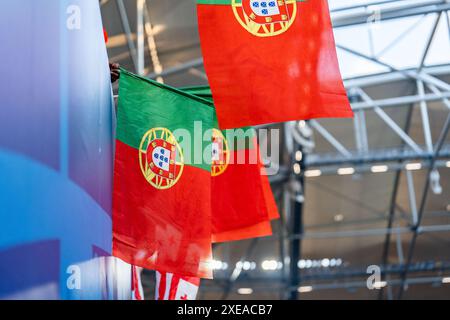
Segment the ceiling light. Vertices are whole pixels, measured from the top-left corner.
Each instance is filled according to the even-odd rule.
[[[209,268],[213,270],[225,270],[228,266],[227,264],[222,262],[223,261],[217,260],[211,260],[209,263]]]
[[[313,264],[314,263],[310,260],[306,260],[305,264],[305,268],[311,268]]]
[[[303,260],[299,260],[298,263],[298,268],[303,269],[306,267],[306,261],[302,259]]]
[[[338,214],[334,216],[334,221],[337,222],[342,222],[344,220],[344,216],[342,214]]]
[[[263,270],[270,271],[272,271],[277,270],[278,266],[278,262],[275,260],[264,260],[261,265]]]
[[[316,177],[321,176],[322,173],[321,170],[308,170],[306,171],[305,172],[305,177]]]
[[[334,258],[330,260],[330,267],[332,267],[336,266],[336,258],[335,260]]]
[[[298,288],[298,292],[301,293],[307,293],[313,291],[313,287],[311,286],[302,286]]]
[[[385,281],[377,281],[379,282],[375,282],[373,285],[374,288],[379,289],[380,289],[386,286],[387,284],[387,282]]]
[[[237,290],[238,294],[243,295],[249,295],[253,293],[253,289],[251,288],[240,288]]]
[[[375,165],[377,166],[372,166],[371,168],[371,172],[374,173],[383,173],[388,171],[389,167],[386,165]]]
[[[251,268],[251,262],[247,261],[244,261],[242,265],[242,269],[246,271],[250,270]]]
[[[325,267],[326,268],[330,266],[330,260],[326,258],[324,259],[322,259],[321,263],[322,267]]]
[[[415,170],[420,170],[422,168],[422,164],[420,163],[408,163],[406,166],[406,170],[412,171]]]
[[[337,172],[340,175],[351,175],[355,173],[355,169],[351,167],[347,168],[339,168]]]

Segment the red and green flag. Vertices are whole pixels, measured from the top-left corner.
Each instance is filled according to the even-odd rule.
[[[262,167],[254,128],[221,131],[217,130],[213,131],[212,188],[212,242],[220,242],[233,241],[264,236],[268,236],[272,234],[269,211],[266,201],[266,196],[263,186]]]
[[[352,113],[342,81],[339,69],[327,0],[197,0],[198,21],[205,68],[213,94],[219,123],[222,129],[238,128],[253,125],[316,118],[352,117]]]
[[[211,130],[215,124],[214,108],[209,101],[150,80],[138,77],[122,69],[119,94],[117,122],[113,216],[113,254],[130,264],[149,269],[201,278],[211,278],[213,272],[209,266],[211,258],[211,166],[209,158],[203,156],[203,148],[198,146],[198,142],[210,145],[211,137]]]
[[[259,149],[257,142],[256,132],[253,128],[248,127],[240,129],[221,130],[217,128],[213,129],[212,138],[211,198],[212,204],[212,242],[225,242],[272,235],[272,230],[270,221],[278,218],[278,212],[267,176],[261,161]],[[211,92],[208,86],[183,89],[185,91],[212,101]]]

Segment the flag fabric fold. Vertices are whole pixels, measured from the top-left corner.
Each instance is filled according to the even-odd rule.
[[[270,221],[279,218],[278,211],[264,167],[262,163],[256,136],[256,131],[250,127],[238,129],[221,130],[217,128],[213,130],[213,140],[212,149],[213,153],[211,174],[212,178],[211,196],[212,204],[212,242],[224,242],[241,240],[251,238],[269,236],[273,233]],[[211,89],[207,86],[184,88],[183,91],[196,95],[208,100],[212,101]]]
[[[263,166],[261,162],[255,129],[249,128],[239,130],[225,130],[222,135],[227,142],[229,157],[227,165],[222,165],[212,162],[212,242],[225,242],[272,235],[271,218],[276,218],[278,214],[276,207],[268,206],[274,200],[270,189],[267,189]]]
[[[221,130],[261,124],[317,118],[353,117],[340,74],[327,0],[279,0],[275,1],[263,0],[197,0],[198,23],[205,68],[212,91]]]

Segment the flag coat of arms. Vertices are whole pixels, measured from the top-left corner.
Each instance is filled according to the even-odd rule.
[[[340,74],[327,0],[197,0],[198,21],[205,68],[211,87],[221,130],[261,124],[318,118],[353,117]]]
[[[144,268],[203,278],[212,278],[212,270],[207,266],[211,258],[211,165],[208,159],[196,155],[196,123],[201,123],[201,138],[211,130],[215,122],[213,106],[209,101],[147,79],[141,78],[122,69],[119,95],[117,121],[113,208],[113,255],[130,264]],[[190,134],[181,140],[176,134],[176,129]],[[193,147],[185,148],[186,144]]]

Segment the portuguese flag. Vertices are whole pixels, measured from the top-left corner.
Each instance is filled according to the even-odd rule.
[[[212,173],[212,242],[225,242],[272,235],[271,220],[278,218],[278,213],[269,183],[262,164],[260,157],[255,130],[251,128],[220,131],[213,131],[213,151],[223,147],[223,157],[219,157],[213,152]]]
[[[352,117],[352,113],[340,75],[327,0],[197,0],[198,21],[205,68],[213,94],[219,123],[222,129],[237,128],[253,125],[325,117]]]
[[[225,242],[272,235],[272,230],[270,221],[279,217],[278,211],[264,167],[261,161],[255,129],[248,127],[247,128],[223,130],[213,128],[212,151],[212,166],[211,170],[212,182],[212,242]],[[212,101],[210,87],[200,87],[186,88],[185,91]]]
[[[122,69],[118,106],[113,213],[113,255],[131,264],[149,269],[201,278],[212,278],[212,270],[207,266],[211,258],[211,169],[210,159],[203,158],[203,147],[198,145],[204,142],[206,147],[211,145],[211,130],[215,123],[214,108],[209,101],[150,80],[138,77]]]

